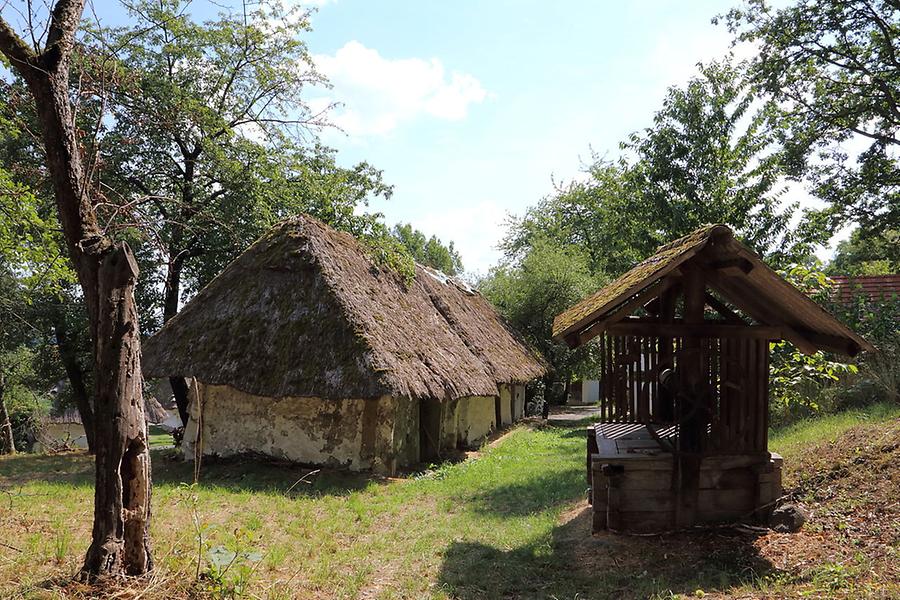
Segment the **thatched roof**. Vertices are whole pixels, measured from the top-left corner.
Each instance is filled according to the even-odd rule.
[[[161,423],[167,419],[169,414],[156,398],[148,394],[144,394],[145,408],[145,417],[147,422],[153,424]],[[75,408],[68,408],[60,413],[48,415],[43,418],[43,422],[50,424],[75,424],[82,425],[82,420],[79,411]]]
[[[659,248],[657,252],[605,287],[587,297],[556,317],[553,326],[553,336],[559,342],[578,334],[605,317],[664,277],[689,262],[707,269],[712,262],[722,263],[737,260],[747,261],[748,270],[716,275],[715,290],[761,324],[783,327],[790,330],[791,334],[812,346],[853,355],[862,349],[873,350],[872,346],[766,265],[758,255],[735,239],[732,231],[727,225],[717,224],[706,226]]]
[[[462,283],[417,265],[415,281],[407,287],[396,273],[377,267],[357,240],[309,216],[298,216],[276,226],[233,262],[143,346],[143,370],[148,377],[193,376],[206,383],[228,385],[252,394],[275,397],[304,396],[331,398],[367,398],[385,395],[447,399],[471,395],[496,395],[498,383],[522,383],[544,374],[544,365],[536,354],[505,324],[489,303]]]

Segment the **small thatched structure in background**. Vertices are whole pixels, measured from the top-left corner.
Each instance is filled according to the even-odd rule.
[[[388,470],[437,457],[443,450],[472,445],[500,424],[510,423],[524,413],[524,383],[544,373],[542,361],[511,331],[486,300],[463,283],[418,265],[415,280],[407,286],[396,273],[376,266],[356,239],[307,216],[300,216],[277,225],[223,271],[144,345],[144,373],[149,377],[194,377],[199,397],[192,402],[192,418],[185,435],[187,452],[200,433],[204,453],[223,455],[257,451],[300,462]]]
[[[33,450],[38,451],[54,450],[69,448],[80,448],[84,449],[88,448],[87,440],[81,416],[76,408],[69,408],[62,411],[50,414],[42,418],[37,429],[34,433],[36,443]],[[154,396],[144,393],[145,417],[148,424],[158,424],[163,422],[171,415]]]

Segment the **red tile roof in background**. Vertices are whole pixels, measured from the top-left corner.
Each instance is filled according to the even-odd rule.
[[[883,298],[889,298],[893,295],[900,296],[900,274],[892,274],[888,275],[862,276],[834,276],[830,277],[834,284],[833,293],[836,299],[843,303],[850,302],[853,297],[864,294],[871,300],[879,300]]]

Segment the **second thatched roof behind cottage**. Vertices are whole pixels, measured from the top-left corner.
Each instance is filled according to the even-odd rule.
[[[543,374],[544,365],[534,352],[510,329],[484,298],[459,282],[417,265],[415,281],[407,287],[395,273],[375,266],[357,240],[310,217],[302,216],[280,223],[233,262],[145,344],[143,367],[147,377],[191,376],[207,383],[228,385],[250,393],[267,396],[307,396],[329,398],[369,398],[388,394],[446,399],[472,395],[495,395],[499,383],[525,382]]]

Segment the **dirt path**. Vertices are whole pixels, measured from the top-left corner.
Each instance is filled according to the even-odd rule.
[[[549,421],[557,423],[562,422],[573,422],[582,420],[589,417],[597,417],[600,413],[600,408],[596,405],[585,405],[583,406],[552,406],[550,412]]]

